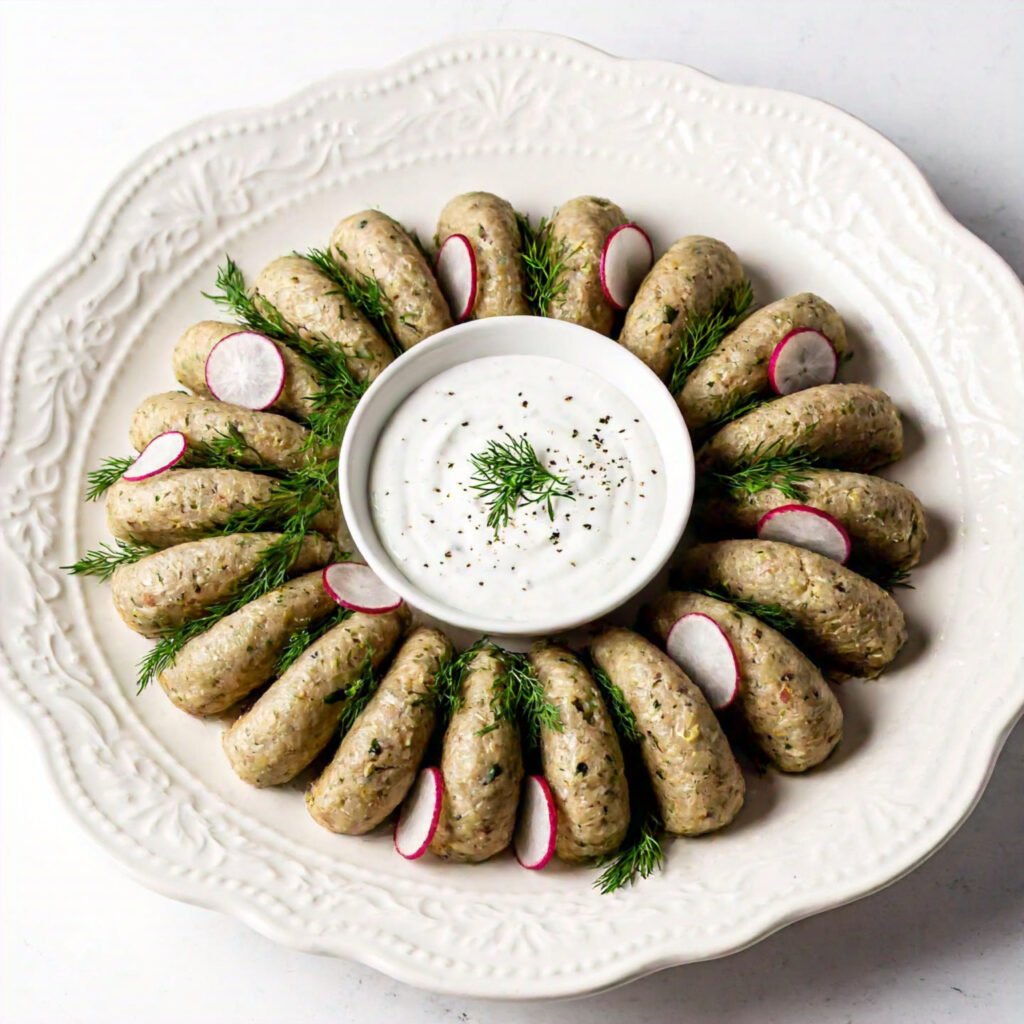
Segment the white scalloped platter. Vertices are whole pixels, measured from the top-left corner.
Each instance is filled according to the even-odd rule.
[[[221,115],[177,133],[148,152],[113,185],[78,245],[24,299],[5,336],[0,420],[4,613],[0,620],[6,689],[38,726],[58,787],[80,822],[143,882],[172,896],[225,911],[284,944],[360,960],[409,983],[462,995],[517,998],[576,994],[605,987],[656,969],[737,951],[789,922],[870,893],[910,870],[949,837],[978,800],[1004,738],[1024,706],[1024,605],[1018,600],[1024,542],[1019,523],[1024,425],[1024,294],[1000,259],[949,216],[911,162],[879,135],[836,109],[798,96],[719,83],[683,66],[615,59],[574,42],[540,35],[502,35],[454,40],[383,70],[346,74],[269,109]],[[132,667],[146,645],[117,621],[105,586],[66,577],[58,568],[104,538],[103,509],[82,504],[84,473],[106,455],[126,453],[130,412],[145,395],[174,386],[168,356],[181,329],[212,311],[201,295],[227,249],[251,275],[277,254],[324,243],[338,218],[377,205],[429,237],[445,200],[473,187],[495,191],[535,216],[582,192],[608,195],[648,229],[659,252],[682,233],[707,233],[729,242],[751,274],[759,302],[810,289],[833,301],[848,324],[856,354],[842,376],[876,383],[891,393],[906,417],[907,457],[890,472],[920,493],[932,531],[913,589],[899,592],[912,640],[883,680],[841,687],[848,734],[836,756],[809,777],[750,776],[748,802],[734,826],[712,837],[671,843],[666,871],[631,889],[600,897],[586,869],[520,870],[509,855],[475,868],[395,857],[389,837],[337,838],[312,823],[297,789],[256,792],[234,779],[219,748],[219,726],[180,715],[155,686],[137,698]]]

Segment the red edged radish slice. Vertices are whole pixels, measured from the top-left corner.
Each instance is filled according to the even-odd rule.
[[[471,316],[476,300],[478,275],[475,251],[471,242],[467,236],[457,233],[448,236],[442,244],[437,256],[436,265],[437,278],[455,320],[462,321]]]
[[[653,247],[647,233],[636,224],[628,223],[617,227],[606,238],[600,260],[600,283],[605,298],[615,309],[624,310],[629,307],[642,281],[653,264]]]
[[[325,567],[322,576],[324,588],[336,603],[351,610],[368,614],[383,614],[399,607],[403,600],[399,594],[391,589],[365,564],[353,562],[338,562]]]
[[[554,854],[557,831],[557,812],[548,782],[541,775],[530,775],[524,779],[521,794],[518,821],[514,838],[514,853],[520,865],[531,870],[539,870],[546,866]]]
[[[830,383],[835,379],[839,362],[837,353],[831,341],[819,331],[807,328],[798,328],[791,331],[776,345],[769,360],[768,373],[770,386],[778,395],[786,395],[815,386]]]
[[[758,538],[782,542],[807,549],[844,564],[849,557],[851,550],[851,540],[845,527],[836,519],[820,509],[798,504],[787,504],[768,511],[757,523],[756,531]]]
[[[205,362],[205,379],[211,394],[218,400],[253,410],[266,409],[278,399],[284,386],[286,373],[284,360],[276,345],[266,336],[250,331],[241,331],[225,336],[211,350]]]
[[[673,624],[666,638],[666,651],[702,691],[713,709],[720,710],[729,706],[737,696],[740,677],[739,665],[732,643],[715,620],[704,613],[692,612],[682,616]]]
[[[441,770],[436,767],[428,767],[421,770],[400,809],[393,836],[394,846],[399,854],[409,860],[418,859],[427,851],[437,829],[443,800],[444,785]]]
[[[149,442],[122,476],[125,481],[137,482],[162,473],[171,468],[181,460],[187,450],[187,441],[185,435],[178,431],[168,431],[158,435]]]

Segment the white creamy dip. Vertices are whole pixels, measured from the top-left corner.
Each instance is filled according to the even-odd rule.
[[[419,589],[452,608],[513,623],[563,615],[576,604],[593,605],[595,595],[627,575],[653,543],[665,510],[664,466],[650,426],[630,399],[596,374],[555,358],[527,355],[503,355],[472,360],[444,371],[407,396],[378,437],[370,472],[370,502],[377,534],[395,564]],[[574,499],[555,498],[552,519],[545,504],[520,505],[497,535],[487,522],[489,507],[473,487],[473,455],[484,451],[489,441],[507,442],[507,436],[527,438],[545,468],[568,482]]]

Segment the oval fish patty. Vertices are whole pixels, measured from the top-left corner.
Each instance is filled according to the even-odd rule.
[[[905,616],[891,595],[875,584],[829,558],[784,543],[758,540],[734,540],[699,545],[687,551],[679,568],[683,579],[694,585],[721,589],[740,599],[764,605],[776,605],[794,620],[799,646],[839,673],[871,678],[879,675],[896,655],[906,640]]]
[[[184,434],[190,447],[222,443],[225,437],[237,432],[245,443],[235,453],[238,463],[245,465],[259,465],[262,461],[285,470],[296,470],[313,458],[326,460],[337,455],[336,449],[307,450],[308,431],[301,425],[285,417],[272,413],[249,410],[217,401],[170,391],[147,398],[136,409],[130,426],[130,442],[140,452],[155,436],[168,431],[178,431]]]
[[[581,196],[565,202],[555,213],[549,226],[554,258],[563,262],[563,269],[558,278],[558,293],[545,310],[545,316],[575,323],[609,336],[615,321],[615,311],[604,296],[600,276],[600,261],[605,242],[612,230],[628,220],[622,209],[608,199],[592,196]]]
[[[206,361],[214,347],[222,340],[243,330],[238,325],[214,321],[201,321],[187,328],[176,344],[172,354],[172,365],[176,379],[195,394],[203,397],[212,398],[206,379]],[[285,379],[280,395],[269,408],[274,411],[307,421],[315,408],[312,396],[320,390],[315,371],[305,358],[284,343],[268,338],[278,351],[285,366]]]
[[[644,362],[664,380],[668,379],[679,351],[681,332],[695,319],[707,316],[737,292],[745,283],[745,274],[737,256],[725,243],[710,237],[696,235],[680,238],[658,259],[641,284],[625,318],[619,342]]]
[[[437,226],[437,239],[439,247],[453,234],[461,234],[471,241],[476,258],[477,292],[471,316],[475,319],[509,315],[529,315],[531,311],[525,297],[525,279],[521,257],[522,239],[515,211],[506,200],[487,192],[468,192],[455,197],[442,209]]]
[[[266,504],[274,492],[274,478],[267,475],[232,469],[175,469],[138,481],[118,481],[106,492],[106,516],[108,529],[115,537],[162,548],[214,534],[236,513]],[[331,538],[335,538],[339,524],[339,508],[335,506],[318,514],[310,524],[311,528]]]
[[[323,587],[321,571],[316,571],[290,581],[221,619],[208,630],[186,643],[172,665],[159,674],[158,681],[174,704],[181,709],[195,715],[213,715],[224,711],[272,678],[281,655],[292,634],[327,616],[337,606]]]
[[[444,736],[440,766],[444,782],[443,804],[436,832],[430,846],[431,852],[442,858],[470,862],[484,861],[509,846],[515,825],[523,768],[518,728],[513,721],[496,719],[491,703],[503,674],[502,663],[493,651],[484,648],[473,657],[462,679],[461,705],[452,716]]]
[[[428,262],[412,237],[397,221],[380,211],[365,210],[340,220],[332,235],[331,247],[336,259],[351,273],[375,278],[387,299],[387,319],[394,336],[404,350],[452,325],[450,312]]]
[[[266,300],[295,328],[300,337],[318,347],[340,350],[344,354],[348,370],[357,381],[373,381],[393,359],[391,348],[367,317],[342,293],[336,281],[309,260],[296,255],[279,257],[266,266],[253,282],[253,294]]]
[[[813,329],[825,335],[841,358],[847,350],[845,328],[841,317],[829,303],[812,293],[800,293],[777,301],[754,312],[723,338],[715,350],[697,365],[687,378],[681,391],[676,396],[678,404],[691,431],[699,431],[709,427],[750,398],[771,393],[768,372],[769,360],[776,347],[788,334],[797,329]]]
[[[725,493],[713,497],[701,511],[702,518],[718,530],[753,534],[762,515],[772,510],[795,502],[826,512],[842,524],[850,536],[853,562],[907,570],[918,563],[927,535],[926,517],[920,501],[907,487],[882,477],[837,470],[805,470],[798,486],[802,496],[795,500],[773,487],[753,493]]]
[[[641,751],[667,832],[683,835],[698,835],[721,828],[733,820],[744,802],[745,784],[726,737],[700,690],[670,658],[640,635],[615,626],[600,633],[590,645],[594,662],[622,692],[642,734]]]
[[[404,606],[399,610],[378,615],[353,612],[308,647],[294,662],[223,735],[223,746],[233,769],[242,780],[260,788],[288,782],[312,762],[333,736],[345,705],[343,701],[326,700],[358,679],[367,665],[377,670],[398,640],[407,618]]]
[[[266,549],[283,535],[275,533],[261,532],[214,537],[188,542],[159,551],[116,569],[111,580],[112,597],[116,610],[129,627],[145,636],[155,636],[202,616],[207,609],[228,599],[251,577]],[[290,569],[297,574],[328,563],[334,552],[333,544],[321,535],[309,535],[303,540]]]
[[[629,822],[629,794],[620,744],[599,688],[583,664],[567,650],[546,642],[539,642],[531,649],[530,660],[547,700],[557,708],[562,727],[561,731],[544,728],[540,730],[540,753],[545,777],[549,784],[557,810],[556,856],[565,861],[580,861],[614,852],[624,839]]]
[[[452,650],[447,638],[438,630],[421,627],[414,630],[402,646],[373,697],[347,733],[331,763],[317,779],[307,794],[307,807],[317,822],[335,833],[362,835],[378,826],[398,807],[411,787],[430,740],[436,715],[430,693],[435,677]]]
[[[740,675],[739,690],[735,704],[756,743],[778,768],[787,772],[802,772],[824,761],[841,740],[844,720],[838,701],[816,667],[793,644],[769,626],[731,604],[699,593],[669,592],[656,599],[650,611],[651,629],[663,646],[673,625],[685,614],[700,613],[714,620],[729,640],[737,658]]]
[[[741,465],[768,451],[806,453],[835,468],[867,471],[898,460],[902,456],[903,434],[900,416],[888,395],[876,388],[862,384],[826,384],[784,396],[760,406],[724,426],[697,451],[699,469],[723,470]]]

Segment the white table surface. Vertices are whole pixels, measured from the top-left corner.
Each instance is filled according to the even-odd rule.
[[[5,320],[17,296],[74,242],[104,188],[130,159],[168,132],[213,111],[273,101],[341,68],[381,64],[445,35],[487,28],[533,28],[574,35],[615,53],[688,62],[724,79],[789,89],[829,100],[866,120],[901,145],[926,173],[950,210],[1024,274],[1024,61],[1024,3],[1019,0],[884,2],[877,0],[686,0],[682,2],[504,2],[272,3],[65,3],[0,1],[0,314]],[[916,873],[877,896],[794,926],[729,960],[671,970],[589,1001],[521,1006],[437,997],[399,985],[366,968],[280,949],[232,920],[160,897],[136,885],[84,836],[59,804],[29,726],[0,704],[0,1018],[4,1023],[231,1022],[286,1024],[393,1019],[403,1022],[704,1021],[725,1024],[975,1021],[998,1024],[1024,1018],[1024,728],[1011,737],[980,806],[957,836]]]

